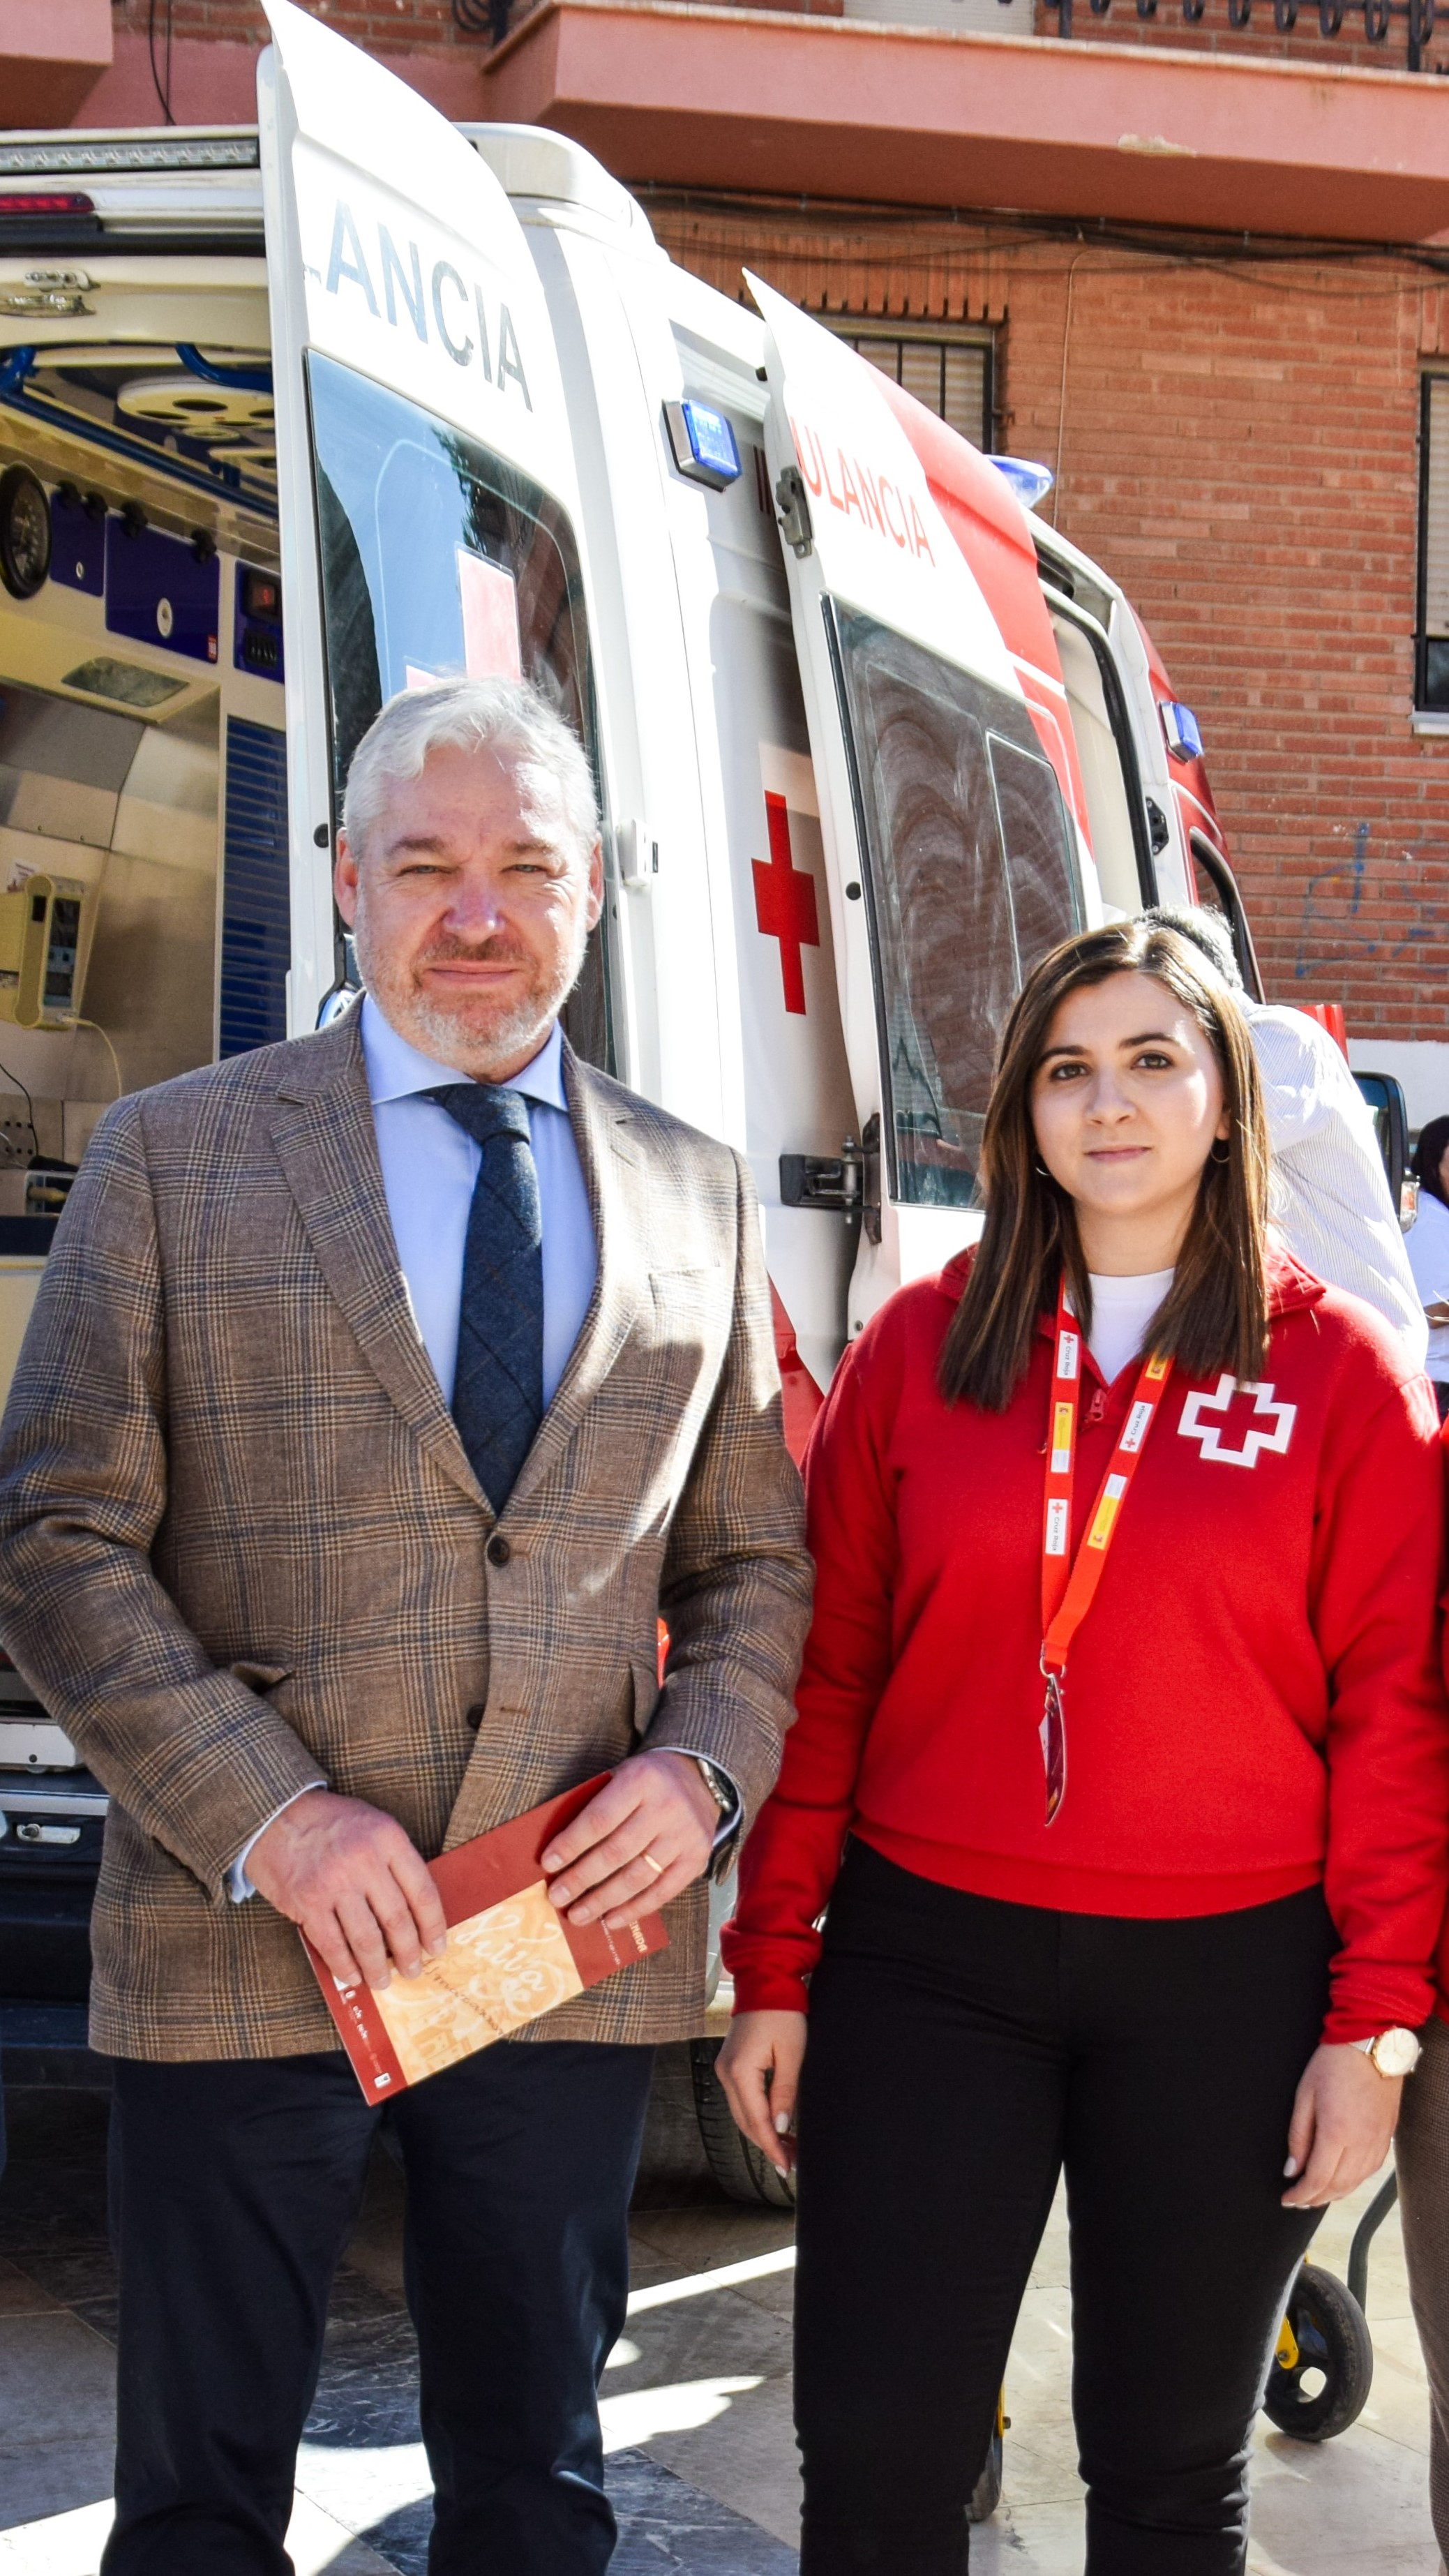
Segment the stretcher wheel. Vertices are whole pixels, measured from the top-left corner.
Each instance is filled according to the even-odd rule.
[[[1360,2415],[1372,2385],[1374,2358],[1368,2325],[1359,2303],[1337,2276],[1307,2263],[1299,2271],[1288,2299],[1284,2336],[1269,2372],[1263,2406],[1273,2423],[1292,2438],[1318,2443],[1332,2438],[1348,2428]]]
[[[796,2198],[794,2178],[782,2179],[759,2151],[738,2129],[714,2066],[722,2043],[707,2038],[690,2042],[690,2059],[697,2121],[709,2169],[716,2183],[732,2200],[792,2210]]]
[[[967,2508],[967,2522],[973,2525],[984,2523],[992,2517],[1001,2501],[1003,2486],[1004,2456],[1004,2436],[999,2427],[993,2434],[985,2463]]]

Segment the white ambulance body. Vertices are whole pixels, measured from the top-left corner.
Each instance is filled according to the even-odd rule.
[[[392,693],[449,672],[523,671],[549,692],[587,740],[605,813],[608,907],[567,1022],[575,1045],[672,1111],[747,1151],[760,1193],[792,1439],[801,1439],[846,1340],[899,1281],[933,1270],[974,1233],[980,1120],[1001,1020],[1033,959],[1081,922],[1230,884],[1192,730],[1117,586],[1027,513],[990,464],[762,282],[735,304],[670,263],[634,200],[579,148],[542,130],[451,126],[383,69],[283,0],[269,0],[274,42],[259,66],[259,133],[0,138],[0,1062],[16,1111],[1,1133],[0,1351],[8,1378],[65,1172],[37,1177],[32,1155],[73,1166],[110,1094],[319,1022],[348,975],[329,885],[342,778],[359,734]],[[0,1807],[22,1768],[63,1804],[72,1753],[12,1675],[0,1679]],[[29,889],[14,935],[51,944],[7,976],[4,904]]]

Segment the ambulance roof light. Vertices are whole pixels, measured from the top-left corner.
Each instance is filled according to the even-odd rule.
[[[719,491],[738,479],[742,470],[735,433],[728,418],[715,408],[689,397],[679,402],[665,402],[665,422],[676,467],[682,476]]]
[[[1159,706],[1169,753],[1182,760],[1200,759],[1204,748],[1200,729],[1194,712],[1182,702],[1162,701]]]
[[[1016,494],[1023,507],[1029,510],[1037,506],[1053,488],[1055,477],[1052,469],[1040,462],[999,454],[991,454],[987,460],[1002,476]]]

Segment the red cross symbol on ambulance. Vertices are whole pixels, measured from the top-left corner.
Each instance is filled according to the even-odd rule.
[[[1178,1427],[1180,1436],[1200,1441],[1202,1458],[1254,1468],[1261,1453],[1286,1453],[1296,1418],[1296,1406],[1276,1399],[1272,1383],[1246,1382],[1239,1388],[1231,1371],[1222,1372],[1214,1391],[1197,1390],[1187,1397]],[[1236,1394],[1252,1400],[1253,1417],[1246,1426],[1240,1447],[1225,1446],[1223,1436]],[[1219,1422],[1203,1417],[1223,1416]]]
[[[765,798],[770,855],[769,862],[752,861],[757,923],[763,936],[779,938],[785,1011],[805,1016],[807,1009],[803,969],[803,945],[820,945],[815,884],[811,874],[794,868],[786,800],[779,793],[767,792]]]

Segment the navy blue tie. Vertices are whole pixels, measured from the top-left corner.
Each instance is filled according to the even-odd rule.
[[[501,1516],[543,1414],[543,1302],[541,1205],[526,1101],[520,1093],[502,1086],[467,1082],[438,1087],[428,1095],[448,1111],[483,1150],[466,1229],[458,1350],[452,1412],[470,1463],[494,1511]]]

